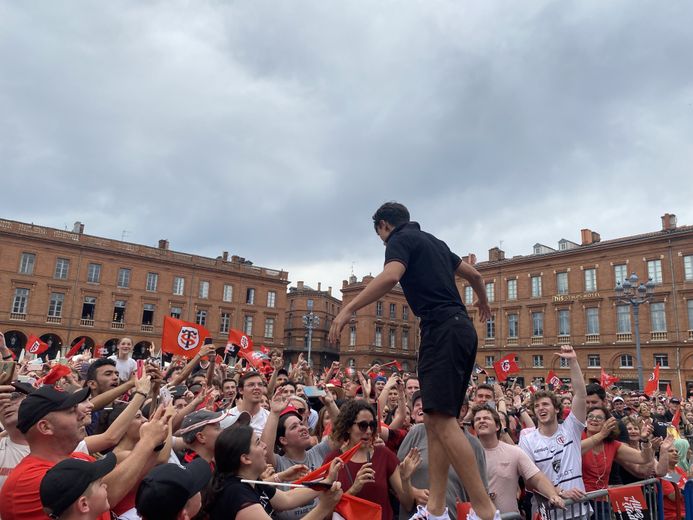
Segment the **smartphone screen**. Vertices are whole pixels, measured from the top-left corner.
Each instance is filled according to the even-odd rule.
[[[310,398],[315,397],[324,397],[326,394],[325,390],[323,390],[315,386],[305,386],[304,388],[304,392],[306,396],[306,397]]]
[[[142,378],[144,371],[144,361],[140,359],[141,360],[137,360],[137,376],[138,378]]]

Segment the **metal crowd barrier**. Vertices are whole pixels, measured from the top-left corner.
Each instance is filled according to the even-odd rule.
[[[548,508],[545,512],[545,518],[552,520],[611,520],[613,517],[607,489],[587,493],[580,501],[565,500],[566,509]],[[663,520],[663,504],[662,489],[658,479],[653,478],[622,486],[614,486],[610,489],[638,485],[642,487],[647,507],[638,518],[642,520]],[[693,520],[693,480],[687,484],[684,494],[686,498],[686,520]],[[501,520],[522,520],[523,516],[517,513],[506,513],[501,515]],[[688,506],[688,500],[692,505],[690,509]],[[589,513],[588,507],[591,507],[591,513]]]

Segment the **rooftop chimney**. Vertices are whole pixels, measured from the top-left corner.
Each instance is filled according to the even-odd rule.
[[[581,246],[589,245],[600,242],[600,234],[589,229],[581,229]]]
[[[168,250],[169,248],[169,241],[165,239],[160,239],[158,242],[158,248],[164,250]]]
[[[461,258],[463,259],[462,260],[471,265],[475,265],[477,260],[476,256],[474,253],[470,253],[466,256]]]
[[[328,289],[328,293],[331,297],[332,293],[332,286],[329,286]]]
[[[662,223],[662,231],[668,231],[676,229],[677,223],[676,215],[667,213],[666,213],[661,217]]]
[[[505,259],[505,252],[498,247],[494,247],[489,250],[489,261],[491,262],[495,262],[500,261]]]
[[[76,221],[73,226],[73,228],[72,232],[82,234],[84,231],[84,224],[79,221]]]
[[[303,290],[304,286],[304,281],[297,281],[297,289],[299,290]]]
[[[349,278],[349,284],[353,284],[357,283],[357,278],[353,273]]]
[[[318,282],[317,287],[317,291],[321,291],[321,282]]]
[[[228,261],[228,251],[223,251],[222,256],[224,262]]]

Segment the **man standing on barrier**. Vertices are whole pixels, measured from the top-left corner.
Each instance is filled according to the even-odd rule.
[[[582,473],[581,437],[585,428],[586,412],[586,386],[577,358],[577,354],[571,346],[562,346],[558,355],[569,362],[571,380],[574,392],[570,414],[559,424],[559,419],[562,415],[562,407],[560,397],[553,392],[546,390],[537,391],[533,396],[530,406],[536,417],[538,424],[536,429],[523,430],[519,445],[537,466],[560,491],[561,497],[578,501],[585,497],[585,490]],[[589,518],[589,504],[570,506],[564,513],[558,512],[558,519]],[[533,510],[538,506],[533,499]]]
[[[449,465],[453,465],[468,494],[475,513],[484,520],[490,520],[499,516],[483,485],[472,448],[456,421],[474,368],[477,345],[477,336],[455,283],[455,274],[468,281],[477,295],[480,320],[487,321],[491,315],[482,278],[478,271],[451,252],[446,244],[432,235],[422,231],[417,223],[410,221],[409,211],[402,204],[391,202],[382,205],[373,216],[374,229],[386,246],[384,269],[354,300],[344,306],[333,322],[328,339],[334,344],[355,311],[385,296],[399,282],[410,307],[421,320],[421,341],[418,363],[418,374],[425,416],[424,421],[427,431],[430,483],[428,505],[411,518],[418,519],[449,519],[445,502]]]

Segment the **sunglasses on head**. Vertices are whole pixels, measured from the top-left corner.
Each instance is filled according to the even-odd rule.
[[[301,415],[305,414],[306,410],[306,408],[300,407],[301,408],[296,408],[296,411]]]
[[[375,421],[361,421],[357,423],[355,423],[358,427],[361,432],[366,432],[369,427],[370,427],[372,431],[375,431],[377,427],[377,422]]]

